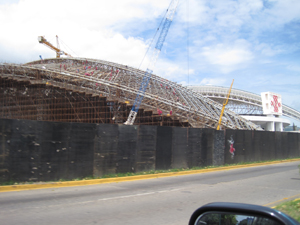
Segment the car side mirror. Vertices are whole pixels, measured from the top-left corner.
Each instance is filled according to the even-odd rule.
[[[189,225],[300,225],[297,221],[283,213],[274,209],[262,206],[238,203],[215,202],[203,206],[196,210],[192,215],[189,222]]]
[[[219,211],[221,212],[208,212],[201,215],[196,219],[195,224],[196,225],[247,225],[254,224],[273,225],[279,225],[283,224],[278,221],[271,218],[260,216],[247,214],[233,213],[223,212]]]

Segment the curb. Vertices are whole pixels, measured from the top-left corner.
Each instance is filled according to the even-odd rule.
[[[277,208],[275,207],[285,202],[292,201],[296,201],[300,200],[300,194],[296,194],[298,195],[291,196],[275,201],[264,205],[264,206],[272,208]]]
[[[24,184],[16,185],[0,186],[0,192],[9,192],[14,191],[33,190],[38,189],[55,188],[68,187],[79,186],[90,185],[110,183],[114,183],[130,181],[139,180],[159,178],[185,175],[205,173],[213,172],[218,171],[223,171],[235,169],[252,167],[263,166],[267,165],[284,163],[289,162],[300,161],[300,158],[296,159],[281,160],[270,162],[259,163],[243,165],[228,166],[224,167],[210,168],[198,170],[193,170],[176,172],[164,173],[154,174],[140,175],[125,177],[107,178],[97,179],[85,180],[75,181],[53,182],[46,183],[40,184]]]

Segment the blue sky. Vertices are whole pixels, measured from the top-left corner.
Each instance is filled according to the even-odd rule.
[[[258,94],[268,91],[281,94],[283,103],[299,111],[300,105],[300,0],[179,0],[178,8],[158,61],[154,70],[155,74],[185,85],[213,85],[229,87],[234,78],[233,88],[244,90]],[[38,43],[37,36],[44,35],[46,39],[55,44],[55,35],[59,36],[63,50],[76,56],[107,60],[132,66],[139,67],[149,44],[171,0],[112,0],[108,1],[100,0],[53,0],[49,1],[31,0],[10,1],[0,0],[0,23],[2,31],[0,35],[0,62],[19,63],[24,63],[35,60],[41,55],[45,58],[55,57],[55,53],[46,47]],[[147,58],[141,69],[147,69]],[[294,121],[299,127],[300,121]]]

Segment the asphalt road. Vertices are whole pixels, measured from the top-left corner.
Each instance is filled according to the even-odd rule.
[[[294,162],[263,166],[189,175],[117,183],[61,188],[56,188],[0,193],[0,224],[6,225],[13,224],[40,224],[103,224],[108,225],[115,224],[141,224],[146,225],[151,224],[188,224],[189,217],[195,209],[208,202],[221,201],[239,202],[264,205],[293,196],[300,196],[300,178],[298,166],[300,162]]]

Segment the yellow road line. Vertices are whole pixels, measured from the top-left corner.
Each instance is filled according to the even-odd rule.
[[[281,203],[288,201],[293,200],[293,201],[300,200],[300,194],[299,194],[292,196],[283,198],[283,199],[278,200],[264,205],[265,206],[269,207],[274,208]]]
[[[281,160],[270,162],[259,163],[243,165],[238,165],[222,167],[202,169],[200,170],[191,170],[176,172],[163,173],[155,174],[140,175],[125,177],[106,178],[98,179],[85,180],[75,181],[53,182],[42,183],[30,184],[10,185],[4,186],[0,186],[0,192],[20,191],[27,190],[54,188],[68,187],[77,186],[91,185],[109,183],[115,183],[129,181],[148,179],[177,176],[193,174],[205,173],[219,171],[229,170],[243,168],[262,166],[267,165],[283,163],[287,162],[300,161],[300,158],[296,159]]]

